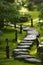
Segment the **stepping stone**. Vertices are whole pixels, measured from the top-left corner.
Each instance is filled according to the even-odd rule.
[[[35,58],[29,55],[19,55],[15,57],[18,58],[22,58],[20,59],[25,58],[23,59],[28,58]]]
[[[36,37],[36,35],[30,34],[32,35],[28,35],[24,38],[32,37]]]
[[[27,36],[29,37],[24,38],[24,40],[35,40],[36,38],[36,36],[32,35]]]
[[[41,45],[43,45],[43,42],[41,42]]]
[[[28,34],[36,35],[36,36],[40,34],[35,30],[31,31],[28,31]]]
[[[22,55],[27,55],[29,53],[27,52],[17,52]]]
[[[29,53],[27,52],[21,52],[23,51],[17,52],[15,50],[14,54],[17,53],[15,54],[22,55],[27,55]]]
[[[25,27],[27,28],[23,28],[23,30],[30,31],[35,30],[33,28]]]
[[[25,60],[29,62],[41,62],[41,60],[33,58],[26,58]]]
[[[43,48],[43,44],[38,44],[40,45],[38,46]]]
[[[31,41],[23,40],[22,43],[33,43],[33,41]]]
[[[24,51],[24,52],[28,50],[29,49],[14,49],[14,53],[16,51]]]
[[[19,46],[16,48],[23,49],[30,49],[30,46],[26,45],[24,46]]]
[[[27,46],[25,45],[29,46],[33,44],[31,43],[21,43],[18,45],[23,46]]]

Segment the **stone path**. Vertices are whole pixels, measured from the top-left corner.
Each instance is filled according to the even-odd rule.
[[[37,59],[33,56],[31,56],[28,52],[30,49],[34,41],[39,34],[34,28],[30,28],[28,27],[22,26],[24,31],[27,31],[27,36],[23,39],[21,43],[17,45],[16,49],[13,50],[13,54],[14,58],[19,59],[26,60],[24,61],[31,62],[41,62],[41,60]],[[9,23],[7,24],[14,27],[14,25]],[[18,25],[15,26],[20,28],[20,26]],[[5,23],[5,25],[6,25],[6,24]]]
[[[30,62],[42,62],[38,59],[37,59],[34,57],[30,55],[29,56],[28,50],[30,50],[30,48],[36,38],[39,34],[38,33],[35,29],[27,27],[23,27],[23,30],[26,31],[27,31],[27,36],[23,39],[21,43],[17,45],[16,49],[13,50],[13,52],[14,58],[19,59],[20,59]]]

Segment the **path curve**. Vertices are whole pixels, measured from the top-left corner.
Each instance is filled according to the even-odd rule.
[[[27,35],[26,36],[22,41],[21,43],[17,45],[16,49],[13,50],[13,54],[14,58],[19,59],[20,59],[30,62],[41,62],[41,60],[37,59],[33,56],[29,55],[28,50],[30,50],[30,48],[32,45],[34,41],[39,34],[34,28],[24,27],[23,25],[23,30],[26,31],[27,31]]]

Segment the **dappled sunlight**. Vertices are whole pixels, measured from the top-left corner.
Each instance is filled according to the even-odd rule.
[[[28,14],[28,10],[26,8],[22,7],[21,10],[18,10],[23,13],[27,12]]]
[[[31,55],[36,55],[37,54],[37,50],[36,45],[34,45],[29,52],[30,52]]]
[[[18,43],[20,43],[22,41],[18,39]]]
[[[43,37],[40,37],[40,41],[43,41]]]
[[[30,53],[32,55],[36,55],[37,51],[37,49],[33,49],[35,50],[31,50]]]

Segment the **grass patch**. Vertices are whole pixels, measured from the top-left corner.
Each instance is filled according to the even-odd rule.
[[[39,14],[39,11],[29,11],[29,13],[33,19],[34,19],[38,18]],[[37,14],[37,15],[36,16],[36,14]]]
[[[38,18],[40,12],[36,10],[32,11],[27,10],[25,11],[29,11],[24,13],[30,14],[33,19],[33,20]],[[26,22],[19,22],[18,25],[22,24],[22,25],[26,26],[30,26],[30,19]]]
[[[37,53],[37,49],[36,45],[33,45],[31,48],[30,52],[29,50],[30,54],[31,55],[35,56]]]
[[[12,40],[14,37],[14,30],[16,30],[10,27],[8,27],[6,31],[4,30],[3,29],[4,34],[1,39],[2,39],[2,43],[0,45],[0,65],[41,65],[38,63],[29,63],[22,61],[16,60],[13,58],[12,58],[11,54],[12,56],[12,52],[15,47],[16,47],[19,42],[12,42]],[[10,53],[10,59],[6,59],[6,51],[5,53],[6,44],[5,39],[8,38],[9,40]],[[20,40],[20,41],[25,37],[26,33],[27,32],[22,31],[24,32],[21,34],[19,32],[19,28],[18,30],[18,40]],[[10,30],[10,31],[9,32],[9,30]]]

